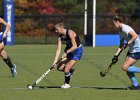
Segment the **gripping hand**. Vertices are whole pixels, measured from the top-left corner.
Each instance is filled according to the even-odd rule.
[[[118,62],[118,56],[115,55],[112,59],[112,61],[114,64]]]
[[[123,47],[125,50],[127,48],[128,44],[129,43],[125,43]]]

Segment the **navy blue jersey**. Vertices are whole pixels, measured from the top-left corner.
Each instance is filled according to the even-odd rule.
[[[72,52],[70,52],[67,54],[67,58],[71,59],[72,60],[80,60],[82,56],[83,51],[81,43],[79,38],[77,34],[75,37],[76,44],[78,48]],[[64,36],[61,34],[58,36],[60,37],[62,42],[65,42],[66,46],[66,47],[64,51],[66,51],[72,47],[71,38],[70,40],[69,33],[69,29],[66,29],[66,36]]]
[[[65,42],[66,46],[66,50],[70,49],[72,46],[71,40],[69,36],[69,29],[66,29],[66,36],[64,37],[61,33],[59,36],[61,39],[61,41]],[[79,38],[77,34],[75,37],[75,42],[76,40],[77,47],[79,47],[81,43]]]

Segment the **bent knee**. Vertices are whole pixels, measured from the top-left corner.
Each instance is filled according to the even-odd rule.
[[[122,64],[122,70],[124,71],[128,71],[128,66],[123,66]]]
[[[64,70],[65,73],[69,73],[70,72],[70,68],[66,67]]]

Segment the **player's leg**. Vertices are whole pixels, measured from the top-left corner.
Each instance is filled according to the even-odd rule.
[[[125,71],[129,71],[129,67],[131,67],[136,61],[136,60],[130,57],[126,57],[126,58],[123,64],[122,65],[122,69]]]
[[[134,73],[132,72],[126,72],[128,76],[132,83],[132,86],[129,86],[128,89],[132,90],[139,89],[139,85]]]
[[[67,59],[65,59],[58,64],[57,66],[57,70],[60,71],[64,72],[65,67],[66,65],[70,60],[66,58]]]
[[[81,59],[83,51],[82,46],[79,46],[75,51],[67,54],[67,58],[70,59],[69,61],[66,65],[65,70],[64,68],[65,78],[65,84],[61,86],[63,87],[61,88],[68,88],[71,86],[69,85],[70,79],[72,74],[74,73],[75,69],[73,69],[73,68],[77,61],[79,61]]]
[[[57,69],[59,71],[64,72],[64,71],[66,64],[71,60],[67,59],[63,61],[62,61],[58,64]],[[71,76],[75,71],[75,69],[70,69]]]
[[[127,58],[126,56],[126,59],[123,64],[122,67],[123,70],[126,71],[127,74],[132,83],[132,86],[128,88],[131,89],[139,89],[138,81],[137,80],[134,74],[135,73],[140,73],[140,68],[133,66],[133,65],[137,60],[135,59],[139,59],[135,56],[133,56],[135,58],[133,58],[129,55],[133,55],[131,54],[129,54]],[[138,54],[133,54],[135,55],[136,55]]]
[[[132,65],[135,63],[139,58],[140,60],[140,53],[128,53],[126,58],[122,66],[122,69],[125,71],[137,73],[140,73],[140,68],[139,68],[135,66]]]
[[[65,69],[64,70],[65,76],[65,80],[64,85],[60,86],[63,88],[70,88],[70,85],[69,84],[71,75],[70,71],[76,63],[78,61],[74,60],[70,60],[66,65]]]
[[[4,43],[2,41],[0,44],[0,51],[3,50],[4,46]]]
[[[17,75],[16,66],[17,65],[13,64],[11,60],[4,49],[2,49],[0,53],[1,57],[2,57],[4,62],[7,64],[11,71],[12,76],[15,77]]]

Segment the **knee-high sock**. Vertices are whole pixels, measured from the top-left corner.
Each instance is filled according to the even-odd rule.
[[[68,84],[69,84],[71,74],[68,72],[66,73],[65,74],[65,83]]]
[[[4,62],[10,67],[8,68],[13,68],[13,65],[9,57],[6,58],[8,59],[4,59],[3,57]]]
[[[133,66],[129,66],[128,68],[128,72],[140,73],[140,68]]]
[[[135,85],[135,87],[138,86],[138,82],[133,72],[126,72],[134,87]]]

